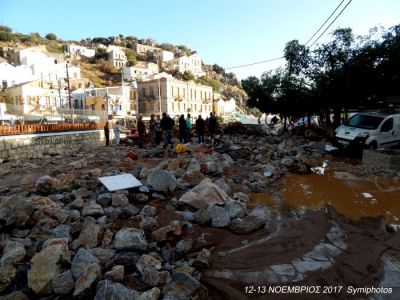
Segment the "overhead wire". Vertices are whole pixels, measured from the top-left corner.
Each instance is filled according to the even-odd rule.
[[[309,38],[305,44],[305,47],[315,36],[324,26],[334,14],[342,4],[345,0],[342,0],[339,4],[335,9],[325,21],[311,37]]]
[[[344,11],[352,1],[353,0],[349,0],[349,1],[346,5],[340,12],[333,20],[328,26],[318,37],[309,47],[310,48],[318,41],[331,26],[336,20]]]
[[[225,70],[246,67],[259,64],[265,63],[282,59],[284,59],[284,56],[280,57],[279,57],[257,62],[241,65],[230,67],[225,68]],[[346,5],[328,26],[309,47],[310,48],[315,44],[338,18],[348,6],[352,1],[353,0],[349,0],[349,1]],[[320,27],[309,39],[306,43],[305,45],[307,45],[314,37],[323,27],[330,19],[342,4],[345,0],[342,0],[332,13],[325,21]]]

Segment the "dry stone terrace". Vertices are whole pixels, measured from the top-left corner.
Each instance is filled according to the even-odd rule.
[[[309,177],[312,169],[329,160],[327,168],[351,172],[356,175],[383,176],[395,180],[399,174],[391,170],[367,167],[344,160],[336,161],[324,152],[324,141],[311,141],[295,136],[271,136],[259,129],[237,125],[224,136],[229,143],[218,151],[208,152],[194,143],[187,144],[187,153],[177,154],[170,148],[167,158],[161,148],[138,148],[131,146],[92,146],[76,144],[74,151],[57,151],[57,146],[35,158],[5,158],[0,165],[0,294],[3,299],[112,299],[249,299],[255,297],[245,293],[245,285],[296,285],[389,286],[393,289],[390,300],[400,296],[398,276],[392,266],[399,266],[400,238],[397,224],[387,224],[384,218],[365,218],[355,221],[340,214],[331,206],[297,209],[285,206],[283,181],[291,172]],[[98,181],[99,177],[116,175],[130,172],[147,187],[110,192]],[[259,194],[269,195],[272,200],[265,204],[256,204],[252,199]],[[348,299],[345,288],[340,294],[331,294],[332,298]],[[129,151],[138,152],[139,160],[133,160],[127,157]],[[270,299],[271,295],[257,295],[262,299]]]

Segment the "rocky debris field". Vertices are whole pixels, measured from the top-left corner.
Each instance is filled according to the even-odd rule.
[[[315,167],[321,166],[328,158],[324,151],[324,142],[313,142],[297,136],[269,136],[259,130],[236,125],[240,127],[228,129],[224,138],[226,142],[220,149],[209,149],[190,142],[185,153],[179,154],[170,149],[168,155],[160,148],[137,148],[125,146],[84,149],[72,156],[62,156],[54,152],[35,160],[1,162],[0,170],[0,299],[245,299],[253,297],[245,293],[245,285],[306,285],[381,285],[398,278],[395,271],[389,267],[399,263],[400,237],[396,227],[388,227],[382,218],[351,222],[338,214],[329,206],[316,210],[271,209],[268,205],[256,205],[251,201],[254,193],[268,193],[279,201],[281,180],[287,173],[308,174]],[[118,175],[122,173],[130,173],[143,182],[144,187],[110,192],[98,181],[98,177]],[[341,161],[331,166],[361,174],[366,171],[360,166]],[[389,170],[374,170],[367,174],[394,177],[399,175]],[[138,153],[138,161],[127,157],[129,150]],[[331,296],[344,299],[349,296],[343,292]]]

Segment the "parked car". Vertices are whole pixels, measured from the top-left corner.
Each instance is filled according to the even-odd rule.
[[[397,145],[400,141],[400,114],[376,113],[359,113],[354,115],[346,122],[335,130],[335,135],[332,141],[332,145],[340,149],[348,149],[353,148],[362,149],[369,148],[373,149]]]

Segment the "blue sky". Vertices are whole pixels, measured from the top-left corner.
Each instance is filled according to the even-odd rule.
[[[189,0],[163,0],[139,1],[131,0],[109,1],[99,0],[95,1],[75,0],[66,1],[42,0],[38,1],[26,0],[0,0],[0,23],[22,33],[39,32],[42,36],[52,31],[60,38],[67,40],[79,40],[86,37],[107,36],[122,34],[146,38],[151,37],[161,43],[184,44],[193,50],[196,50],[206,64],[218,64],[226,68],[282,56],[285,43],[293,39],[298,39],[301,43],[305,43],[342,0]],[[353,0],[347,8],[320,41],[330,37],[328,33],[339,27],[351,27],[356,34],[366,34],[369,28],[380,25],[389,27],[400,23],[400,0]],[[249,67],[229,70],[235,72],[240,79],[252,75],[259,76],[264,71],[276,67],[283,62],[278,61]],[[348,0],[341,4],[343,8]]]

